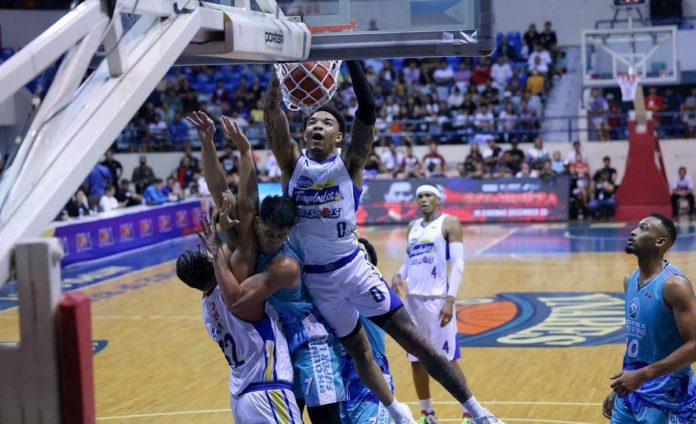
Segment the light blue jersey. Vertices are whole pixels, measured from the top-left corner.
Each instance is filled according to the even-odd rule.
[[[674,316],[665,304],[663,296],[663,288],[666,281],[673,275],[684,276],[683,271],[664,260],[662,271],[642,287],[638,287],[639,270],[635,271],[629,279],[626,290],[625,313],[626,324],[625,331],[627,345],[624,357],[624,370],[632,370],[639,369],[663,359],[684,344],[679,333]],[[691,366],[687,366],[674,372],[647,381],[636,391],[623,399],[636,414],[642,408],[653,408],[683,420],[696,419],[696,383]]]
[[[341,357],[341,372],[346,390],[346,401],[342,404],[341,413],[342,424],[387,424],[391,421],[388,411],[377,398],[360,379],[355,369],[353,362],[347,352],[343,351]],[[373,356],[390,388],[393,394],[394,388],[390,373],[388,360],[386,355],[385,334],[381,328],[368,319],[361,317],[360,322],[365,330],[373,352]]]
[[[277,291],[268,301],[278,313],[290,352],[294,374],[293,392],[298,400],[303,400],[307,406],[311,407],[329,404],[344,400],[344,389],[339,366],[340,361],[334,344],[339,342],[328,332],[323,319],[315,307],[302,281],[295,288],[284,288]],[[280,256],[287,256],[301,263],[297,255],[287,241],[277,252],[269,255],[260,254],[257,263],[257,273],[263,272],[274,259]]]

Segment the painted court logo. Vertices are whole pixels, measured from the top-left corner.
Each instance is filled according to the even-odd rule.
[[[458,337],[460,346],[555,347],[584,346],[593,346],[614,343],[624,343],[624,300],[623,293],[503,293],[491,298],[469,299],[457,303]]]

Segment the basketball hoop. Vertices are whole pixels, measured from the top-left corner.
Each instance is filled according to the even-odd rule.
[[[342,60],[332,60],[330,61],[287,63],[275,64],[275,71],[281,83],[281,93],[285,104],[291,110],[300,110],[308,116],[331,99],[336,90]],[[350,20],[348,24],[342,25],[308,27],[313,34],[320,33],[352,31],[358,23],[354,20]]]
[[[623,102],[630,102],[634,100],[636,95],[636,91],[638,86],[640,82],[640,75],[632,73],[627,73],[625,74],[621,74],[617,76],[617,80],[621,89],[622,99]]]

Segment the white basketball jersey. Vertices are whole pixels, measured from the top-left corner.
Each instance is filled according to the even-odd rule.
[[[327,265],[354,253],[359,246],[354,233],[357,229],[356,214],[359,202],[360,192],[353,182],[342,158],[338,155],[319,163],[303,153],[298,160],[289,182],[287,192],[295,201],[298,207],[298,220],[290,234],[290,242],[300,255],[305,265]]]
[[[218,286],[209,295],[204,297],[202,301],[203,319],[209,334],[222,350],[231,368],[229,384],[230,391],[233,396],[239,396],[249,384],[282,381],[292,383],[293,377],[293,372],[286,340],[280,328],[277,314],[274,308],[267,303],[265,307],[266,314],[262,320],[253,323],[245,321],[235,316],[226,306]]]
[[[442,226],[447,214],[442,214],[434,220],[426,224],[422,218],[415,220],[408,235],[408,263],[407,280],[409,294],[428,296],[443,297],[447,295],[448,288],[447,265],[449,254],[447,241],[442,233]]]

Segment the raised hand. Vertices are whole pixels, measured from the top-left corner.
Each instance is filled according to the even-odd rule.
[[[222,249],[222,241],[218,235],[214,222],[210,222],[206,214],[203,214],[200,220],[201,230],[197,234],[207,252],[209,252],[214,258]]]
[[[236,198],[229,192],[223,192],[223,202],[220,209],[219,214],[219,221],[221,228],[226,229],[232,229],[238,225],[240,221],[237,218],[237,207]]]
[[[227,137],[232,140],[241,153],[239,154],[244,154],[252,148],[249,141],[240,128],[237,122],[228,117],[224,116],[220,118],[224,133]]]
[[[214,122],[205,112],[199,111],[194,111],[186,118],[196,129],[202,144],[209,146],[213,146],[213,139],[215,132],[215,126]]]
[[[268,84],[265,98],[264,103],[264,108],[273,110],[280,109],[281,93],[280,82],[277,76],[276,72],[272,71]]]

